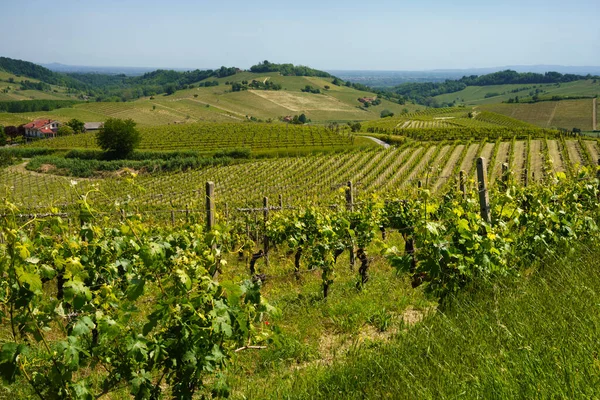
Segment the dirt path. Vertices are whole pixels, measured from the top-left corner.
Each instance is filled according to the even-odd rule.
[[[593,101],[593,109],[592,126],[592,130],[597,130],[597,113],[598,107],[597,102],[597,98],[594,98]]]
[[[532,180],[539,181],[543,178],[543,170],[544,162],[542,148],[542,140],[532,140],[530,149],[531,155],[531,160],[530,173],[532,177]]]
[[[556,140],[548,140],[548,151],[551,159],[553,163],[553,168],[555,172],[566,172],[565,168],[563,159],[562,159],[558,144]]]
[[[406,121],[404,123],[400,123],[396,125],[396,128],[403,129],[407,127],[412,121],[410,120]],[[399,125],[402,124],[402,126]]]
[[[491,159],[495,143],[486,143],[481,153],[481,157],[485,158],[488,164],[488,168],[489,168],[489,164],[492,160]]]
[[[433,191],[437,191],[440,187],[446,183],[448,179],[453,179],[450,175],[462,152],[465,146],[466,145],[458,145],[454,150],[450,156],[450,157],[443,168],[438,178],[433,187]]]
[[[567,140],[565,141],[570,161],[572,165],[572,166],[579,165],[585,165],[585,164],[581,156],[581,152],[579,148],[578,147],[578,142],[574,140]],[[574,172],[577,169],[573,169]]]
[[[369,139],[384,147],[386,149],[390,148],[391,146],[391,145],[379,139],[373,137],[367,136],[362,136]]]
[[[487,168],[493,168],[492,177],[490,183],[493,183],[497,178],[501,176],[502,170],[502,164],[508,162],[508,158],[510,147],[510,142],[502,142],[499,147],[496,159],[489,161],[495,163]]]
[[[522,141],[515,142],[514,154],[514,158],[513,165],[510,166],[514,174],[515,178],[520,182],[522,181],[522,176],[526,157],[525,153],[526,149],[526,142]]]
[[[466,175],[470,170],[475,161],[475,158],[477,154],[477,152],[479,148],[479,143],[475,143],[470,145],[460,167],[460,170],[465,171]],[[465,178],[466,179],[469,177]]]

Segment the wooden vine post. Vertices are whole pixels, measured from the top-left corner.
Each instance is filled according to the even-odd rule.
[[[508,188],[509,174],[509,167],[507,163],[503,163],[502,166],[502,178],[503,188],[506,190]]]
[[[353,195],[353,186],[352,181],[348,181],[345,193],[346,197],[346,203],[348,212],[349,211],[353,211],[354,198]]]
[[[268,268],[269,264],[269,259],[268,255],[269,249],[269,241],[267,233],[267,224],[269,216],[269,206],[268,197],[265,196],[263,199],[263,205],[264,227],[264,234],[263,239],[265,264]]]
[[[281,212],[283,209],[283,198],[282,194],[279,194],[279,208]]]
[[[210,181],[206,183],[206,229],[207,233],[211,231],[214,227],[215,223],[215,214],[214,191],[214,183]]]
[[[353,186],[352,181],[348,181],[345,194],[346,194],[346,206],[348,211],[352,212],[354,209],[354,201]],[[349,251],[350,266],[351,270],[354,268],[355,258],[354,244],[352,241]]]
[[[489,198],[487,183],[487,174],[486,161],[484,157],[479,157],[477,160],[478,192],[479,192],[480,210],[481,216],[485,222],[490,223],[491,221]]]
[[[524,187],[527,187],[528,185],[528,176],[529,178],[528,172],[528,168],[524,169],[523,178],[523,183]]]

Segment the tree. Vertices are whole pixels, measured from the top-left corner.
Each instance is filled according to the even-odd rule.
[[[167,85],[166,85],[165,89],[164,89],[167,95],[171,95],[175,93],[177,89],[176,85],[172,83]]]
[[[394,113],[387,109],[385,109],[381,111],[380,116],[382,118],[390,117],[394,116]]]
[[[67,124],[60,126],[57,131],[57,136],[69,136],[74,134],[76,132],[75,131],[72,127]]]
[[[304,124],[308,122],[308,120],[305,114],[303,113],[298,117],[298,121],[302,124]]]
[[[73,129],[74,133],[82,133],[84,130],[84,122],[77,119],[73,118],[64,125],[68,126]]]
[[[351,132],[359,132],[361,130],[362,126],[359,121],[355,123],[348,123],[351,129]]]
[[[3,146],[7,144],[7,135],[6,135],[4,127],[1,124],[0,126],[0,146]]]
[[[99,147],[103,149],[106,152],[117,158],[126,156],[133,152],[140,142],[141,138],[140,133],[135,129],[136,123],[131,119],[124,120],[113,118],[111,118],[106,121],[101,129],[96,133],[96,141]]]

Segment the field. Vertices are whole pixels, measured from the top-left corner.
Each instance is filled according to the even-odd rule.
[[[331,79],[242,72],[211,87],[196,87],[125,103],[87,103],[43,113],[0,114],[0,125],[18,124],[40,117],[104,121],[109,118],[133,118],[143,137],[137,151],[126,160],[107,160],[98,151],[93,133],[79,134],[0,149],[0,278],[0,398],[236,398],[509,398],[597,398],[599,386],[596,338],[600,284],[597,265],[599,220],[597,169],[600,141],[551,128],[592,130],[592,99],[526,104],[486,104],[531,91],[518,85],[469,89],[438,100],[466,103],[470,106],[435,109],[389,103],[361,110],[357,98],[371,94],[331,84]],[[599,85],[586,81],[560,85],[536,85],[552,95],[593,94]],[[231,91],[230,80],[271,80],[284,86],[282,91]],[[276,117],[305,113],[313,122],[303,126],[280,123]],[[487,171],[485,192],[476,180],[480,156]],[[117,166],[78,174],[93,162]],[[361,121],[360,133],[352,134],[345,121]],[[300,92],[307,85],[321,89],[321,94]],[[396,113],[392,118],[378,118],[384,108]],[[390,148],[373,142],[372,138],[389,141]],[[483,99],[491,91],[511,93]],[[8,76],[0,74],[0,90]]]
[[[51,85],[52,92],[46,92],[35,90],[21,90],[19,83],[26,80],[36,83],[40,81],[35,79],[24,77],[20,77],[0,70],[0,101],[32,100],[37,99],[51,99],[60,100],[73,99],[66,92],[65,88]],[[10,78],[13,82],[9,82]]]
[[[592,109],[593,99],[582,99],[578,100],[571,100],[540,102],[531,104],[492,104],[480,107],[481,109],[501,114],[545,128],[562,128],[570,130],[575,127],[585,131],[592,130]]]
[[[537,89],[544,90],[539,95],[543,97],[560,96],[593,96],[600,95],[600,82],[591,80],[585,80],[559,84],[520,84],[485,86],[470,86],[463,90],[458,92],[440,95],[434,98],[441,102],[451,102],[456,101],[457,104],[474,105],[479,105],[500,103],[516,96],[522,98],[531,97],[531,92]],[[486,98],[486,94],[491,94],[496,93],[499,95]]]
[[[345,87],[337,87],[328,81],[314,78],[298,77],[265,76],[261,79],[268,78],[281,83],[288,90],[274,91],[251,91],[231,92],[231,85],[224,85],[225,78],[219,79],[224,82],[219,86],[181,90],[170,96],[158,95],[153,98],[144,98],[133,102],[89,103],[76,105],[72,108],[43,112],[16,114],[0,113],[0,124],[5,125],[28,122],[41,117],[54,118],[64,123],[73,117],[88,122],[103,121],[110,117],[123,118],[131,118],[140,125],[147,126],[201,122],[240,122],[252,117],[264,120],[305,113],[313,122],[346,121],[357,121],[378,119],[382,110],[387,109],[399,115],[403,109],[414,111],[424,108],[416,105],[399,105],[385,100],[379,105],[365,110],[359,109],[358,97],[375,96],[372,94]],[[307,85],[321,88],[322,94],[303,93],[299,90]],[[259,79],[260,75],[244,73],[235,76],[240,80],[249,74],[248,79]],[[55,98],[39,91],[37,98]],[[325,90],[324,85],[332,85],[329,90]],[[23,98],[8,98],[4,100],[19,100]]]
[[[408,195],[415,192],[418,183],[437,192],[456,182],[460,170],[466,171],[472,186],[475,178],[474,159],[479,156],[487,157],[489,178],[492,183],[501,176],[501,164],[509,162],[516,182],[524,182],[523,170],[528,169],[529,183],[551,179],[555,172],[564,172],[569,176],[575,174],[578,165],[595,165],[600,150],[596,141],[537,139],[532,141],[494,142],[436,142],[407,144],[398,148],[382,149],[374,147],[369,150],[351,150],[341,153],[257,160],[231,166],[209,168],[196,171],[155,175],[142,173],[137,177],[133,186],[128,179],[116,177],[105,179],[74,179],[36,173],[13,167],[1,171],[0,187],[10,201],[26,209],[62,204],[73,204],[78,195],[94,185],[113,194],[110,199],[96,198],[101,202],[127,201],[141,210],[193,206],[198,204],[197,192],[208,181],[215,181],[219,207],[223,208],[225,204],[241,207],[260,204],[264,195],[276,200],[282,194],[286,204],[297,205],[311,201],[325,205],[340,202],[339,187],[352,180],[361,196],[397,193]],[[305,144],[311,149],[312,141]],[[73,187],[72,182],[79,182]]]
[[[304,126],[275,123],[270,124],[262,123],[246,123],[242,124],[228,123],[216,124],[212,123],[180,124],[179,125],[144,127],[140,129],[141,137],[140,150],[197,150],[203,152],[213,152],[219,150],[237,148],[246,148],[255,151],[284,150],[294,151],[309,147],[311,148],[327,150],[353,147],[355,145],[374,145],[371,141],[361,138],[356,138],[346,133],[332,131],[321,126]],[[97,149],[94,132],[32,142],[28,147],[43,147],[61,149]]]

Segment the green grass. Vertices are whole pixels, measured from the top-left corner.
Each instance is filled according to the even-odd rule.
[[[583,243],[563,259],[544,260],[525,270],[524,277],[496,283],[492,288],[480,291],[473,295],[466,293],[455,298],[452,306],[443,312],[432,313],[422,322],[402,330],[388,340],[377,338],[356,343],[346,355],[321,363],[315,362],[295,367],[278,359],[262,368],[251,369],[249,360],[241,360],[231,376],[234,386],[234,398],[353,399],[405,398],[414,399],[465,398],[597,398],[600,382],[600,357],[598,353],[597,335],[600,328],[600,271],[597,267],[598,246],[587,247]],[[361,315],[364,309],[383,310],[390,296],[397,295],[395,288],[390,294],[378,297],[378,291],[364,298],[362,304],[349,299],[350,306],[343,313],[345,321]],[[285,320],[308,320],[321,327],[319,320],[303,309],[292,307]],[[289,358],[311,358],[290,350]],[[270,348],[265,355],[254,356],[256,362],[269,356]],[[292,333],[297,342],[304,342]]]
[[[479,105],[500,103],[516,96],[521,98],[530,97],[530,92],[540,88],[545,92],[538,94],[542,97],[550,97],[554,95],[567,96],[591,96],[600,95],[600,80],[595,83],[591,80],[582,80],[560,84],[519,84],[484,86],[470,86],[463,90],[458,92],[439,95],[434,98],[441,102],[451,102],[455,101],[459,104],[463,103],[467,105]],[[489,93],[497,93],[501,95],[488,98],[484,96]],[[511,91],[516,89],[524,89],[514,93]]]
[[[533,124],[540,127],[549,128],[555,127],[560,128],[571,129],[577,127],[583,130],[592,130],[592,99],[581,99],[579,100],[547,101],[530,104],[531,103],[507,104],[493,104],[482,106],[479,109],[490,111],[501,114]]]

